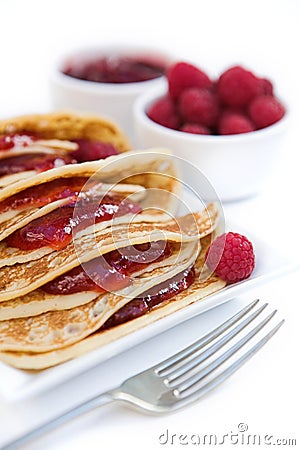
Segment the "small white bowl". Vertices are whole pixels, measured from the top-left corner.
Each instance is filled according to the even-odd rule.
[[[172,62],[170,55],[163,52],[145,47],[121,46],[104,46],[102,47],[84,49],[62,56],[55,65],[54,69],[50,75],[50,92],[52,107],[55,109],[71,109],[79,112],[88,113],[94,113],[112,120],[126,133],[130,141],[134,144],[133,118],[132,114],[133,104],[136,98],[149,90],[162,85],[164,81],[164,77],[159,77],[151,80],[145,81],[126,83],[107,83],[88,81],[77,79],[63,73],[62,71],[67,62],[85,61],[90,59],[109,56],[134,57],[142,56],[153,57],[154,59],[164,61],[167,66]]]
[[[247,133],[232,135],[199,135],[173,130],[160,125],[151,120],[146,113],[153,102],[167,93],[167,87],[165,82],[165,86],[148,92],[137,99],[134,105],[134,117],[136,137],[138,148],[146,148],[158,146],[169,148],[178,157],[191,164],[182,164],[182,171],[183,181],[189,184],[191,177],[195,178],[195,170],[191,166],[195,166],[210,182],[221,200],[226,201],[233,201],[252,196],[260,192],[266,184],[275,167],[278,162],[286,133],[288,118],[287,111],[281,120],[275,124],[263,129]]]

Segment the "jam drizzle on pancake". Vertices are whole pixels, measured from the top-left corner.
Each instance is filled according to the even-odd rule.
[[[33,154],[27,154],[16,156],[10,157],[0,160],[0,176],[3,176],[22,172],[32,170],[39,172],[43,172],[54,168],[69,164],[73,164],[77,162],[75,158],[69,155],[55,155],[40,153],[35,153]]]
[[[136,203],[126,199],[120,195],[111,195],[109,194],[102,197],[95,196],[91,197],[88,196],[74,200],[68,204],[60,207],[41,217],[34,220],[27,225],[8,236],[6,240],[8,245],[24,251],[38,249],[47,246],[49,246],[56,250],[66,247],[71,241],[73,236],[80,231],[96,223],[104,222],[128,214],[136,214],[141,212],[142,208]]]
[[[42,286],[42,290],[50,294],[57,295],[66,295],[86,291],[94,291],[98,292],[111,291],[117,291],[129,285],[131,281],[130,275],[140,270],[145,268],[145,264],[149,265],[150,263],[160,261],[172,255],[172,247],[170,243],[163,241],[151,242],[153,243],[139,244],[123,248],[119,251],[115,250],[92,260],[84,264],[84,267],[80,266],[73,269]]]
[[[141,296],[132,300],[112,315],[102,326],[99,331],[103,331],[129,321],[146,314],[152,310],[155,306],[159,305],[165,301],[169,300],[190,286],[194,282],[195,276],[195,271],[193,267],[191,267],[178,274],[170,280],[167,280],[152,288]]]
[[[69,178],[63,178],[57,179],[34,186],[30,187],[7,198],[0,203],[0,214],[9,210],[23,209],[29,206],[39,208],[57,200],[69,197],[77,197],[89,179],[85,177],[71,177]],[[89,181],[89,189],[93,186]],[[96,180],[93,184],[97,184]]]
[[[15,147],[26,147],[32,145],[38,138],[35,136],[27,134],[12,134],[10,135],[0,135],[0,151],[10,150],[11,149]]]

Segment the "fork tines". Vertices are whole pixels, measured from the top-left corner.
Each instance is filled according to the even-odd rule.
[[[180,352],[174,355],[155,367],[155,373],[164,379],[164,383],[173,390],[173,395],[179,399],[191,401],[191,396],[197,399],[226,379],[252,356],[274,335],[284,322],[284,319],[271,329],[266,330],[268,324],[270,324],[277,311],[275,310],[265,316],[267,303],[260,306],[260,300],[255,300],[215,329]],[[251,347],[239,356],[241,349],[246,346]],[[253,343],[254,338],[259,339]],[[250,346],[250,339],[253,346]],[[234,355],[238,356],[235,360]]]

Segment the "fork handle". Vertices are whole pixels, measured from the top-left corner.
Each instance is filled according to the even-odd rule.
[[[111,402],[115,399],[113,394],[115,391],[111,390],[90,399],[80,404],[75,407],[70,409],[62,414],[43,424],[5,445],[0,450],[15,450],[46,433],[51,431],[56,428],[79,416],[96,408],[103,405]]]

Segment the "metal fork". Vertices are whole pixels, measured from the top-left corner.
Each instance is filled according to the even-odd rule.
[[[1,448],[1,450],[11,450],[16,449],[41,435],[74,418],[97,407],[115,400],[119,400],[127,402],[148,411],[158,413],[167,413],[187,405],[197,400],[209,391],[218,385],[231,375],[260,349],[277,331],[285,321],[283,319],[269,331],[264,330],[261,338],[240,356],[232,362],[229,360],[268,324],[277,312],[276,309],[264,318],[258,318],[265,309],[268,304],[259,305],[260,300],[255,300],[209,333],[178,353],[150,368],[124,381],[121,386],[94,397],[24,435]],[[224,370],[216,372],[226,361],[231,363]],[[242,330],[246,332],[248,328],[252,328],[239,339],[235,339]],[[256,319],[260,321],[254,326],[248,327]],[[221,352],[220,350],[229,343],[228,348]]]

